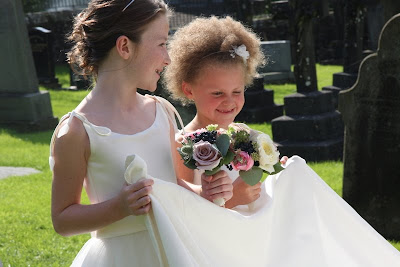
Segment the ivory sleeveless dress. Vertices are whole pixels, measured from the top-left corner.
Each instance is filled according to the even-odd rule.
[[[138,155],[146,161],[150,175],[159,179],[176,184],[176,177],[173,166],[170,143],[170,126],[167,115],[162,105],[157,100],[155,121],[147,130],[131,135],[126,135],[113,132],[108,128],[95,125],[89,121],[82,115],[74,111],[64,116],[70,120],[75,117],[81,120],[89,137],[91,153],[88,163],[87,174],[87,180],[85,180],[85,188],[91,203],[93,204],[105,201],[117,195],[120,191],[125,181],[124,176],[126,156],[133,154]],[[91,233],[91,239],[87,241],[76,257],[71,266],[121,267],[126,266],[160,266],[159,262],[144,222],[144,216],[130,216]],[[52,157],[50,156],[50,167],[54,165]]]

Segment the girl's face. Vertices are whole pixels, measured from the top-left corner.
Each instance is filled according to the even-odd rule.
[[[140,43],[137,45],[136,56],[133,60],[135,63],[134,71],[138,73],[139,81],[138,87],[145,90],[154,91],[157,87],[157,83],[160,78],[160,74],[165,66],[171,62],[166,47],[168,37],[169,27],[167,15],[159,14],[147,27],[147,29],[142,34]]]
[[[203,127],[207,126],[209,124],[217,124],[222,128],[226,129],[229,124],[233,122],[235,118],[241,110],[244,104],[244,91],[245,83],[244,68],[239,64],[232,64],[234,65],[220,66],[214,66],[210,65],[203,67],[194,83],[183,83],[183,89],[187,97],[195,102],[197,112],[195,120],[197,121],[198,126]]]

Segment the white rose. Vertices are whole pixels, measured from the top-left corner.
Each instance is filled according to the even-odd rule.
[[[270,173],[274,172],[274,168],[273,165],[275,165],[279,160],[279,156],[280,154],[269,135],[262,133],[261,133],[256,136],[257,147],[258,146],[260,168]]]

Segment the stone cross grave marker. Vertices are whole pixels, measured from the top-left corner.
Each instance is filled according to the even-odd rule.
[[[377,52],[365,58],[361,64],[358,79],[355,85],[349,89],[339,92],[339,109],[343,117],[345,128],[344,161],[343,192],[344,199],[365,219],[379,232],[387,238],[400,240],[400,132],[400,13],[386,23],[381,33]]]

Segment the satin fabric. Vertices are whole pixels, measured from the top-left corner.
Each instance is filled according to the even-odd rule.
[[[288,160],[285,170],[276,175],[272,175],[267,178],[263,192],[253,211],[245,213],[220,207],[173,183],[156,179],[151,193],[152,211],[146,218],[146,226],[149,232],[161,266],[231,266],[310,267],[354,267],[365,267],[400,266],[400,253],[365,221],[310,168],[302,158],[295,156]],[[131,156],[128,160],[125,178],[130,184],[139,178],[147,175],[146,162],[138,156]]]

